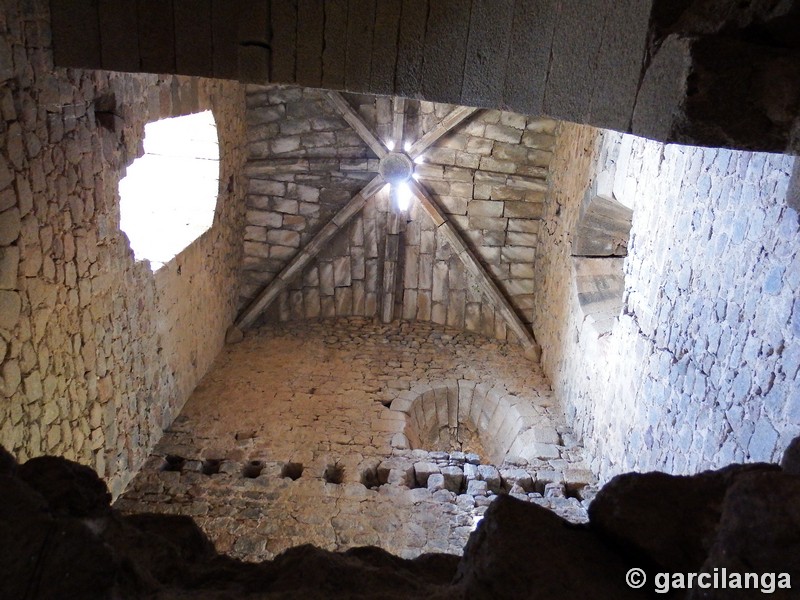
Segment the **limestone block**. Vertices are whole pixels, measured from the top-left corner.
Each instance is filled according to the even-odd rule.
[[[421,486],[426,486],[430,476],[434,474],[440,474],[440,469],[436,463],[420,461],[413,464],[414,473],[417,483]]]
[[[500,201],[486,200],[472,200],[469,204],[469,216],[503,217],[504,203]]]
[[[490,157],[482,157],[480,161],[480,169],[487,171],[491,171],[499,173],[513,174],[517,172],[518,168],[516,164],[512,161],[500,160]],[[476,182],[477,180],[477,173],[476,175]]]
[[[3,362],[2,374],[4,385],[5,397],[11,397],[16,392],[21,382],[21,372],[18,361],[14,359],[10,359]]]
[[[468,480],[466,492],[467,495],[475,497],[476,496],[486,496],[488,489],[488,485],[486,481],[474,479],[472,480]]]
[[[491,465],[478,465],[478,473],[480,478],[487,483],[488,489],[496,493],[498,493],[502,488],[501,478],[497,468]]]
[[[506,201],[504,204],[504,216],[510,218],[515,218],[538,219],[542,217],[543,211],[543,204],[536,202],[520,202]]]
[[[432,473],[427,477],[426,488],[432,492],[440,491],[441,490],[445,490],[445,480],[444,476],[440,473]]]
[[[560,442],[560,436],[554,427],[533,427],[528,432],[534,442],[544,444],[558,445]]]
[[[597,480],[591,470],[579,468],[568,468],[564,470],[563,475],[564,480],[568,487],[579,488],[593,483]]]
[[[502,218],[479,216],[469,216],[469,227],[472,229],[478,229],[490,231],[505,231],[507,224],[507,219]]]
[[[502,481],[503,488],[507,491],[509,491],[516,487],[520,488],[525,493],[533,491],[533,479],[527,470],[518,468],[516,469],[502,469],[499,471]]]
[[[444,488],[450,491],[458,494],[462,487],[464,479],[464,472],[459,467],[453,466],[441,467],[441,472],[443,479]]]
[[[522,132],[520,129],[506,125],[496,124],[491,124],[486,126],[484,136],[489,139],[512,144],[518,144],[522,137]]]
[[[267,234],[267,243],[298,248],[300,245],[300,236],[297,232],[289,230],[270,230]]]

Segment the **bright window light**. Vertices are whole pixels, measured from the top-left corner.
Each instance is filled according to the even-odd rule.
[[[395,143],[393,140],[389,140],[386,142],[386,146],[389,151],[393,151],[395,147]]]
[[[406,182],[400,182],[394,189],[396,198],[397,206],[400,211],[406,211],[410,206],[412,195],[410,188]]]
[[[144,155],[133,162],[127,169],[127,174],[119,183],[121,206],[121,228],[127,235],[137,260],[148,260],[153,271],[157,270],[212,226],[217,201],[219,173],[219,147],[216,126],[211,110],[200,113],[165,119],[145,125]]]
[[[424,163],[425,159],[424,156],[420,155],[421,156],[417,156],[414,160],[414,163],[419,164],[420,164]]]
[[[407,141],[404,144],[403,149],[404,147],[404,152],[408,153],[411,148],[411,142]]]

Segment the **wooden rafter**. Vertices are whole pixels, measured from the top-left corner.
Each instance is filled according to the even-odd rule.
[[[411,180],[410,187],[425,211],[433,220],[438,230],[444,237],[465,266],[477,279],[482,291],[495,304],[495,310],[499,312],[509,327],[520,340],[527,350],[533,350],[534,354],[538,354],[539,347],[532,334],[519,317],[506,297],[452,224],[438,206],[436,202],[418,182]]]
[[[386,184],[380,176],[376,176],[359,192],[313,237],[311,241],[296,254],[277,275],[258,295],[237,318],[235,326],[240,329],[244,329],[250,326],[303,269],[351,219],[357,213],[362,209],[368,199],[382,188]]]

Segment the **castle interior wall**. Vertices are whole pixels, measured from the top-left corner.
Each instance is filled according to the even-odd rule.
[[[660,470],[686,474],[735,462],[776,461],[800,428],[800,303],[797,299],[800,276],[798,213],[787,203],[787,189],[795,158],[790,156],[671,145],[564,123],[553,159],[553,176],[536,260],[535,332],[543,348],[543,366],[565,408],[568,420],[586,443],[588,464],[603,479],[628,470]],[[578,304],[570,245],[585,196],[601,194],[633,206],[633,221],[625,264],[621,314],[610,335],[600,336]]]
[[[0,30],[0,56],[11,61],[0,68],[1,151],[0,156],[0,350],[3,398],[0,408],[0,441],[21,460],[43,454],[59,454],[94,467],[107,481],[115,495],[122,491],[220,350],[236,306],[243,220],[242,138],[244,134],[244,91],[238,83],[172,76],[138,75],[54,68],[50,48],[50,25],[46,2],[6,2]],[[128,165],[141,153],[144,125],[150,120],[213,109],[220,141],[220,192],[213,227],[154,275],[147,263],[135,260],[120,226],[118,183]]]

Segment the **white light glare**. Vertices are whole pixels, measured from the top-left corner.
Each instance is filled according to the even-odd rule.
[[[411,190],[406,182],[402,182],[396,186],[395,191],[397,202],[397,206],[400,211],[405,211],[409,208],[412,196]]]
[[[393,151],[395,147],[395,143],[393,140],[389,140],[386,142],[386,146],[389,151]]]
[[[414,163],[419,164],[425,163],[424,162],[424,156],[420,155],[421,156],[417,156],[414,160]]]
[[[411,143],[408,141],[407,140],[404,144],[404,152],[408,153],[411,148]]]
[[[472,514],[472,520],[471,531],[475,531],[482,520],[483,519],[483,515],[476,515]]]

